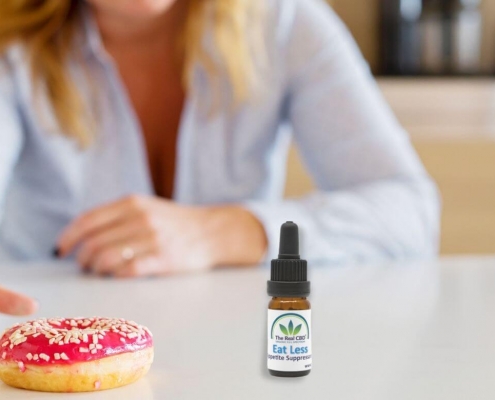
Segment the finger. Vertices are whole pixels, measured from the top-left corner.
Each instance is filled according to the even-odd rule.
[[[144,257],[138,258],[127,263],[123,266],[114,272],[114,276],[118,278],[129,278],[146,276],[161,275],[167,275],[173,272],[165,266],[164,262],[161,258],[154,256]]]
[[[95,263],[100,254],[110,248],[126,242],[131,242],[134,237],[144,236],[147,233],[151,233],[151,229],[147,225],[143,224],[139,218],[130,218],[130,220],[123,220],[118,222],[87,237],[82,243],[77,255],[77,260],[80,266],[86,269]]]
[[[128,263],[147,256],[159,254],[159,244],[154,235],[146,235],[148,236],[134,238],[132,241],[123,241],[112,245],[100,253],[94,262],[90,267],[96,274],[113,274]],[[132,259],[126,259],[124,252],[128,250],[132,252]]]
[[[90,234],[101,229],[106,226],[126,217],[134,210],[138,210],[142,205],[143,199],[135,196],[129,197],[95,209],[84,214],[73,221],[63,232],[58,241],[58,246],[61,256],[65,256],[71,252],[77,244]]]
[[[31,314],[35,312],[37,308],[37,303],[32,299],[23,295],[16,293],[0,287],[0,313],[4,313],[12,315],[21,316],[27,315]]]

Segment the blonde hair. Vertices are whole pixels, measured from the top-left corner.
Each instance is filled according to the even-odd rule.
[[[80,95],[68,75],[67,60],[70,53],[75,33],[78,28],[81,0],[18,0],[0,2],[0,54],[13,42],[20,41],[25,47],[30,58],[33,81],[44,86],[55,116],[62,131],[83,146],[89,144],[91,137],[86,120],[87,112]],[[256,80],[256,64],[253,58],[253,48],[261,45],[260,25],[261,0],[189,0],[189,10],[184,29],[182,44],[185,57],[183,79],[186,89],[191,89],[193,77],[194,65],[198,62],[204,67],[210,78],[216,81],[222,72],[227,74],[232,90],[232,94],[236,102],[246,101]],[[208,29],[212,30],[216,55],[205,49],[204,33]]]

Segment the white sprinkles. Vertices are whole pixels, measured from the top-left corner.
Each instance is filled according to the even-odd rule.
[[[0,346],[1,357],[4,361],[7,356],[7,352],[1,349],[11,350],[15,347],[27,341],[30,336],[35,338],[43,334],[48,342],[48,347],[71,344],[82,345],[78,348],[78,352],[96,354],[104,348],[98,341],[104,339],[105,335],[109,332],[115,333],[121,336],[120,341],[127,344],[126,339],[137,339],[137,341],[143,340],[147,334],[152,336],[151,332],[146,328],[132,321],[128,321],[124,319],[116,319],[93,317],[91,318],[79,318],[67,319],[63,318],[47,319],[41,319],[23,324],[16,324],[11,329],[15,329],[8,338],[4,338],[5,334],[1,337]],[[29,353],[25,356],[27,361],[35,361],[42,360],[49,362],[51,358],[48,354],[42,353]],[[53,360],[59,360],[70,361],[70,357],[64,352],[53,352]]]

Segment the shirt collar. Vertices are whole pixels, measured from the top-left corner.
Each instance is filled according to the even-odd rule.
[[[100,32],[91,9],[89,5],[83,0],[80,6],[81,8],[81,32],[79,36],[79,43],[76,44],[83,46],[81,48],[84,56],[94,57],[103,62],[108,60],[109,57],[104,47]]]

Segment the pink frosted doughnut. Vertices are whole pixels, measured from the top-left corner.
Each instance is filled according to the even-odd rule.
[[[101,390],[122,386],[136,381],[147,373],[153,360],[153,342],[151,333],[147,328],[123,319],[94,318],[71,318],[41,319],[15,325],[4,332],[0,339],[0,379],[9,386],[32,390],[52,392],[77,392]]]

